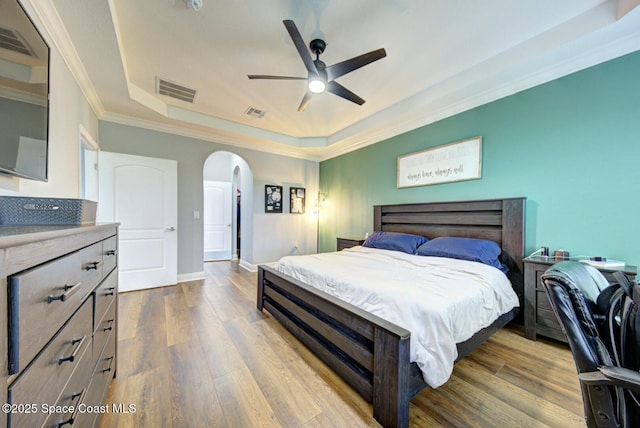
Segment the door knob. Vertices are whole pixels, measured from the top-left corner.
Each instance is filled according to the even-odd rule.
[[[172,232],[176,230],[176,228],[172,226],[173,227],[166,228],[165,231],[170,232]]]

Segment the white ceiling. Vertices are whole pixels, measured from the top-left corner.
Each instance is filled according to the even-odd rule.
[[[604,61],[640,49],[640,0],[346,0],[236,0],[232,1],[204,0],[199,12],[189,8],[185,0],[44,0],[29,0],[48,30],[100,119],[159,129],[224,143],[312,159],[326,159]],[[306,77],[306,70],[284,26],[282,20],[293,19],[306,43],[321,37],[328,45],[321,59],[328,65],[383,47],[388,56],[336,80],[366,100],[361,107],[329,93],[315,95],[305,112],[296,111],[305,91],[305,81],[248,80],[247,74],[268,74]],[[193,105],[154,93],[157,76],[194,88],[198,91]],[[260,120],[244,114],[250,106],[267,112]]]

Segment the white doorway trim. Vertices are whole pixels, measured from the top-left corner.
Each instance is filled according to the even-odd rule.
[[[98,167],[98,156],[99,146],[85,127],[79,124],[79,162],[80,176],[79,185],[80,187],[79,192],[81,198],[96,201],[98,200],[98,178],[99,174]]]

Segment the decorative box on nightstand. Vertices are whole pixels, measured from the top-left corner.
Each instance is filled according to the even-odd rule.
[[[337,251],[340,251],[344,249],[363,244],[365,240],[361,238],[337,238]]]
[[[541,279],[541,275],[551,266],[556,263],[555,257],[548,257],[532,256],[524,259],[524,286],[525,298],[524,317],[525,337],[534,341],[538,334],[558,340],[566,342],[567,340],[546,296]],[[636,266],[627,265],[622,267],[602,268],[598,268],[609,282],[613,282],[613,272],[617,271],[621,271],[628,275],[631,279],[635,279],[637,272]]]

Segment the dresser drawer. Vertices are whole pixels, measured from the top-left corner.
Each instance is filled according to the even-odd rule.
[[[104,403],[110,383],[114,376],[116,368],[116,335],[114,331],[111,331],[108,337],[106,345],[100,356],[97,360],[91,383],[85,402],[89,405],[98,405]]]
[[[99,242],[83,249],[78,252],[80,260],[80,266],[83,282],[88,289],[87,294],[100,282],[103,277],[103,247],[102,242]]]
[[[95,311],[94,316],[94,329],[98,328],[98,324],[113,301],[116,301],[117,297],[117,292],[118,270],[113,270],[94,292]]]
[[[10,277],[9,282],[9,374],[16,374],[27,365],[74,312],[99,281],[102,273],[102,244],[98,243],[78,251]]]
[[[55,407],[48,409],[50,413],[42,427],[49,428],[58,428],[65,425],[81,427],[84,426],[77,423],[81,414],[78,407],[80,403],[84,403],[90,384],[93,367],[93,361],[91,347],[87,346],[85,351],[80,358],[77,367],[55,405]],[[60,413],[67,409],[71,410],[65,413]]]
[[[103,241],[103,276],[109,274],[117,264],[117,236],[114,236]]]
[[[79,367],[83,355],[92,346],[91,326],[92,306],[89,299],[80,308],[33,362],[16,380],[9,389],[9,402],[16,404],[35,404],[39,407],[44,404],[51,405],[56,403],[65,386],[75,370]],[[39,426],[46,416],[41,411],[34,414],[9,414],[13,426],[19,427],[26,426]],[[31,418],[42,419],[39,423]]]
[[[94,332],[93,349],[93,354],[96,359],[102,352],[106,343],[112,332],[116,327],[116,308],[117,304],[113,303],[109,307],[101,320],[97,322],[96,328]]]

